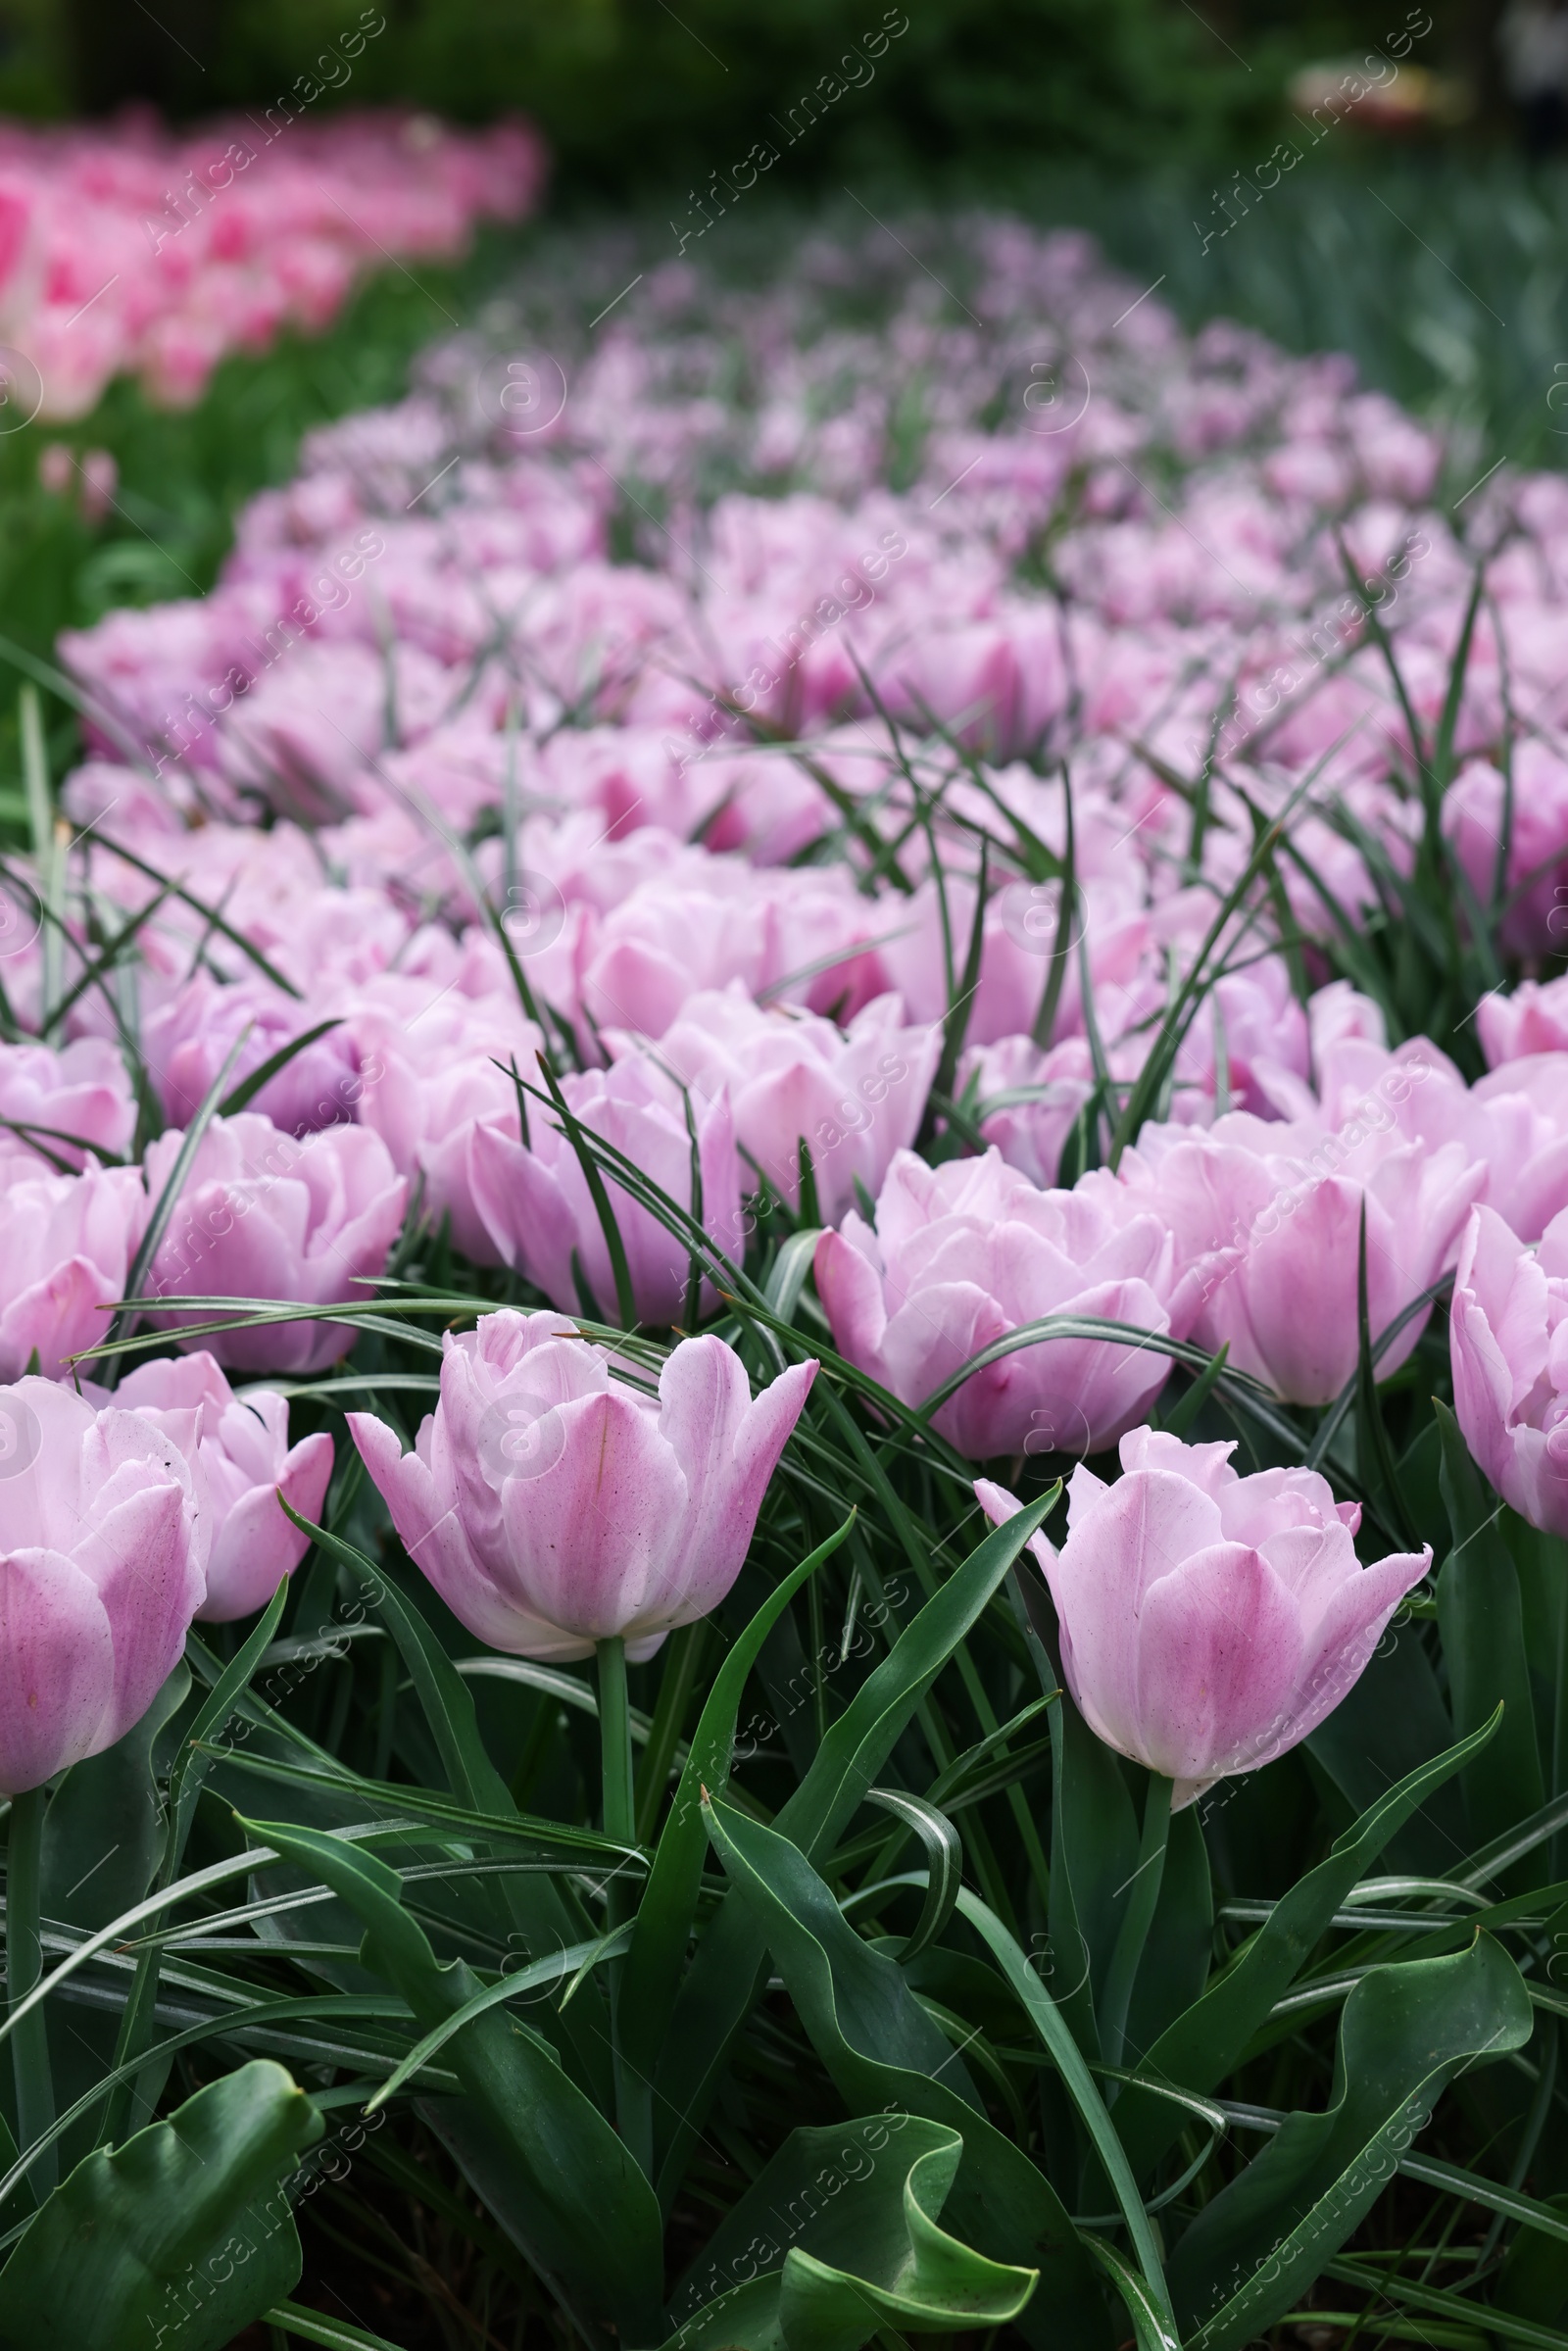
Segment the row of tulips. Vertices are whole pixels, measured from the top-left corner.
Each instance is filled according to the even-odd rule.
[[[738,292],[693,270],[588,244],[425,362],[408,401],[318,433],[296,481],[254,502],[211,597],[110,618],[60,648],[89,754],[52,798],[24,690],[35,841],[0,870],[0,1784],[14,1794],[7,1921],[39,1946],[86,1774],[170,1774],[148,1869],[66,1952],[62,1980],[132,1922],[100,2087],[57,2118],[41,1994],[13,1975],[17,2165],[40,2206],[0,2291],[36,2292],[55,2213],[156,2097],[160,1971],[177,1968],[194,2033],[316,2066],[321,2107],[404,2093],[568,2327],[590,2339],[851,2351],[876,2327],[1002,2327],[1106,2351],[1124,2304],[1146,2344],[1233,2351],[1290,2311],[1373,2207],[1386,2136],[1466,2066],[1532,2048],[1503,2222],[1551,2234],[1526,2185],[1553,2093],[1549,1852],[1561,1815],[1567,1587],[1543,1538],[1568,1535],[1568,978],[1552,976],[1568,864],[1561,621],[1568,591],[1568,491],[1543,477],[1451,477],[1441,442],[1328,358],[1295,360],[1224,324],[1192,338],[1076,239],[987,218],[858,248],[808,240],[781,283]],[[916,2130],[828,2227],[777,2221],[843,2109]],[[136,1923],[185,1899],[230,1972],[202,1971]],[[189,2143],[220,2093],[283,2113],[258,2056],[181,2109]],[[736,1721],[755,1673],[778,1732],[745,1778]],[[373,1603],[384,1665],[337,1637],[349,1576]],[[1495,2319],[1495,2230],[1447,2327]],[[277,1695],[283,1665],[330,1655],[339,1697]],[[197,2351],[268,2310],[260,2289],[215,2302]],[[1216,2148],[1232,2126],[1280,2132],[1251,2165]],[[1449,2193],[1488,2203],[1487,2173],[1444,2164]],[[1339,2113],[1332,2146],[1275,2092]],[[1557,2351],[1544,2286],[1520,2340]],[[887,1599],[899,1561],[925,1595],[906,1619]],[[851,1668],[870,1601],[887,1650]]]
[[[225,355],[265,351],[287,327],[318,332],[333,319],[364,273],[388,260],[449,261],[461,254],[478,220],[516,219],[532,207],[544,174],[543,147],[527,127],[511,122],[483,132],[458,132],[421,114],[342,113],[322,122],[311,111],[327,86],[343,87],[353,73],[340,57],[333,84],[307,74],[271,108],[176,135],[133,109],[111,126],[0,124],[0,335],[3,339],[9,430],[34,416],[69,420],[88,414],[115,375],[134,372],[155,404],[177,408],[195,403]],[[355,30],[360,55],[373,29]]]

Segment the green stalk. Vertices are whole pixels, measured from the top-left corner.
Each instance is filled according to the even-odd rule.
[[[1132,1881],[1128,1904],[1114,1946],[1099,2017],[1103,2061],[1112,2066],[1120,2064],[1132,1992],[1157,1904],[1163,1874],[1171,1814],[1172,1781],[1151,1772],[1147,1793],[1139,1864]]]
[[[603,1639],[597,1643],[597,1659],[602,1758],[602,1824],[605,1835],[627,1846],[636,1840],[631,1737],[624,1641],[619,1636]],[[624,1959],[610,1962],[610,1994],[617,2123],[622,2138],[646,2173],[652,2175],[652,2083],[625,2064],[620,2045],[619,2004]],[[612,1875],[607,1889],[607,1932],[622,1924],[630,1913],[629,1887],[621,1877]]]
[[[47,1794],[42,1787],[15,1795],[11,1808],[6,1882],[7,1925],[7,1990],[13,2006],[31,1992],[42,1975],[40,1909],[42,1827]],[[14,2061],[20,2150],[24,2151],[50,2129],[56,2119],[44,2006],[38,2006],[17,2027],[14,2039]],[[40,2154],[27,2176],[39,2203],[54,2189],[58,2180],[57,2150],[52,2146]]]

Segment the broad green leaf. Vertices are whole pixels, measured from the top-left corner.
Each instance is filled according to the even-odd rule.
[[[1050,1717],[1054,1763],[1048,1968],[1052,1995],[1087,2055],[1101,2056],[1094,1998],[1103,1984],[1139,1851],[1139,1828],[1118,1758],[1088,1730],[1061,1682],[1057,1626],[1045,1578],[1022,1570],[1013,1577],[1013,1597],[1045,1689],[1060,1690]]]
[[[807,1775],[777,1816],[773,1827],[811,1859],[831,1852],[933,1682],[983,1612],[1027,1541],[1056,1501],[1054,1489],[986,1538],[921,1609],[828,1731]],[[764,1936],[757,1917],[728,1900],[709,1926],[683,1984],[656,2078],[656,2123],[664,2144],[659,2173],[662,2200],[671,2199],[716,2086],[731,2044],[757,1998]]]
[[[140,1899],[152,1883],[164,1839],[162,1812],[153,1765],[153,1743],[190,1691],[190,1673],[177,1664],[146,1714],[117,1744],[72,1767],[51,1800],[44,1822],[41,1901],[44,1917],[90,1929],[98,1928]]]
[[[515,1816],[516,1805],[482,1742],[472,1694],[426,1619],[378,1567],[351,1543],[298,1516],[280,1495],[281,1508],[326,1553],[367,1580],[371,1601],[392,1636],[416,1689],[455,1798],[475,1812]],[[590,1925],[579,1904],[564,1896],[549,1877],[530,1875],[500,1879],[500,1899],[533,1954],[541,1954],[582,1939]],[[609,2017],[596,1984],[562,2018],[561,2029],[581,2078],[599,2104],[608,2107],[612,2097]]]
[[[650,2343],[661,2337],[662,2224],[652,2188],[610,2124],[534,2033],[497,2008],[478,2009],[444,2045],[444,2058],[465,2085],[466,2097],[432,2110],[478,2192],[564,2306],[585,2324],[607,2319],[631,2342]],[[484,1989],[464,1960],[438,1964],[424,1932],[404,1905],[398,1875],[373,1855],[340,1838],[279,1823],[257,1834],[347,1902],[366,1926],[361,1960],[404,1997],[424,2034],[434,2033]]]
[[[1325,2112],[1295,2112],[1248,2169],[1207,2203],[1182,2238],[1171,2263],[1171,2285],[1186,2319],[1188,2351],[1226,2351],[1258,2335],[1298,2299],[1371,2208],[1450,2079],[1468,2059],[1521,2048],[1533,2030],[1533,2012],[1522,1978],[1501,1945],[1484,1934],[1464,1953],[1372,1970],[1350,1993],[1342,2020],[1333,2097]]]
[[[1515,2315],[1560,2329],[1568,2319],[1568,2194],[1558,2192],[1544,2209],[1557,2222],[1557,2230],[1547,2235],[1539,2222],[1521,2229],[1510,2246],[1494,2291],[1497,2302]]]
[[[1455,1731],[1465,1736],[1502,1704],[1504,1718],[1494,1739],[1459,1775],[1472,1845],[1502,1835],[1540,1807],[1544,1797],[1531,1690],[1518,1570],[1498,1523],[1502,1507],[1482,1483],[1451,1411],[1437,1400],[1433,1405],[1443,1445],[1442,1486],[1454,1543],[1437,1581],[1439,1619]],[[1544,1853],[1516,1865],[1517,1882],[1527,1884],[1545,1867]]]
[[[914,2334],[1002,2327],[1015,2319],[1035,2289],[1035,2271],[990,2262],[937,2225],[965,2149],[957,2131],[914,2116],[895,2113],[793,2131],[720,2227],[671,2300],[671,2321],[678,2328],[667,2351],[735,2345],[737,2351],[854,2351],[881,2327]]]
[[[280,2066],[258,2058],[203,2088],[167,2121],[154,2124],[112,2152],[96,2151],[79,2164],[32,2219],[0,2276],[0,2340],[24,2351],[129,2351],[164,2342],[182,2351],[218,2351],[296,2282],[303,2259],[292,2214],[279,2184],[322,2128],[317,2108]]]
[[[753,1917],[787,1984],[804,2027],[851,2111],[901,2111],[946,2125],[963,2139],[964,2159],[949,2192],[946,2214],[960,2236],[994,2261],[1039,2270],[1044,2290],[1017,2323],[1032,2339],[1103,2350],[1106,2340],[1105,2306],[1072,2223],[1046,2178],[1020,2149],[986,2120],[958,2054],[921,2008],[898,1966],[860,1939],[844,1918],[831,1892],[797,1845],[776,1831],[749,1821],[731,1806],[708,1806],[709,1831],[741,1903]]]
[[[1347,1696],[1305,1743],[1313,1759],[1326,1770],[1356,1814],[1371,1812],[1392,1788],[1446,1752],[1456,1737],[1438,1679],[1416,1627],[1395,1627],[1391,1645],[1375,1656]],[[1456,1849],[1468,1849],[1463,1800],[1458,1787],[1446,1785],[1431,1790],[1389,1841],[1389,1864],[1407,1873],[1441,1876],[1452,1866]]]
[[[1393,1788],[1336,1842],[1326,1859],[1302,1878],[1275,1904],[1268,1920],[1207,1986],[1202,1996],[1165,2031],[1139,2063],[1152,2076],[1199,2092],[1213,2089],[1233,2068],[1302,1966],[1348,1895],[1406,1819],[1494,1733],[1497,1717]],[[1143,2177],[1180,2132],[1180,2115],[1168,2104],[1128,2089],[1117,2103],[1117,2128],[1138,2176]]]
[[[1157,1905],[1134,1986],[1128,2021],[1128,2047],[1145,2050],[1200,1996],[1206,1983],[1213,1949],[1213,1906],[1209,1860],[1198,1807],[1190,1806],[1176,1814],[1171,1824]]]

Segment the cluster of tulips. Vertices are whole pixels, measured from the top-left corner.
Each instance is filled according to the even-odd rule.
[[[482,1643],[558,1660],[622,1638],[640,1657],[727,1591],[817,1366],[797,1362],[758,1393],[719,1330],[734,1273],[786,1233],[818,1355],[858,1375],[871,1419],[922,1409],[1004,1520],[1028,1463],[1075,1461],[1064,1543],[1035,1543],[1060,1617],[1064,1673],[1090,1726],[1192,1794],[1298,1741],[1340,1702],[1431,1552],[1357,1559],[1358,1512],[1317,1468],[1253,1473],[1150,1425],[1174,1361],[1208,1359],[1289,1409],[1398,1372],[1447,1295],[1458,1423],[1487,1478],[1534,1525],[1568,1534],[1568,978],[1551,977],[1568,916],[1568,482],[1498,470],[1478,487],[1446,476],[1441,443],[1334,358],[1297,359],[1224,324],[1192,336],[1076,237],[977,219],[957,238],[954,297],[882,243],[808,246],[786,285],[730,291],[677,263],[654,268],[596,324],[461,338],[428,357],[410,399],[315,434],[296,481],[254,501],[210,597],[113,616],[64,643],[91,751],[61,788],[59,843],[5,866],[0,1368],[13,1436],[0,1667],[0,1786],[20,1789],[117,1737],[173,1663],[189,1619],[246,1616],[299,1557],[328,1483],[329,1437],[289,1444],[288,1409],[355,1347],[379,1278],[436,1258],[479,1319],[447,1339],[437,1404],[412,1450],[373,1413],[347,1423],[409,1555]],[[1415,916],[1496,972],[1437,1037],[1392,1026],[1377,942]],[[672,1335],[657,1381],[590,1329]],[[104,1388],[115,1310],[154,1358]]]
[[[334,79],[305,76],[272,107],[176,135],[131,111],[113,126],[0,124],[0,325],[8,429],[32,417],[74,419],[92,409],[113,376],[133,372],[158,406],[192,405],[227,353],[265,351],[287,326],[318,332],[333,319],[364,272],[391,261],[455,259],[480,219],[515,220],[529,209],[544,176],[544,149],[531,130],[514,122],[481,132],[454,130],[423,115],[355,112],[320,119],[316,103],[350,76],[344,59]]]

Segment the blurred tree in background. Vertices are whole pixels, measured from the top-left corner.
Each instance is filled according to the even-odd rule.
[[[564,187],[613,197],[658,192],[727,170],[758,140],[772,141],[793,183],[824,185],[853,172],[996,171],[1082,157],[1127,171],[1164,160],[1228,156],[1276,117],[1292,72],[1307,59],[1348,55],[1385,41],[1406,19],[1400,0],[920,0],[884,12],[884,0],[379,0],[386,26],[367,47],[340,101],[414,101],[459,119],[481,119],[512,107],[529,113],[553,142]],[[307,72],[318,51],[360,20],[355,0],[0,0],[0,108],[28,113],[100,113],[134,97],[174,116],[270,101]],[[1422,44],[1422,63],[1456,73],[1476,94],[1481,126],[1493,118],[1495,0],[1430,0],[1435,31]],[[885,23],[906,22],[855,85],[789,144],[789,111],[824,89]]]

